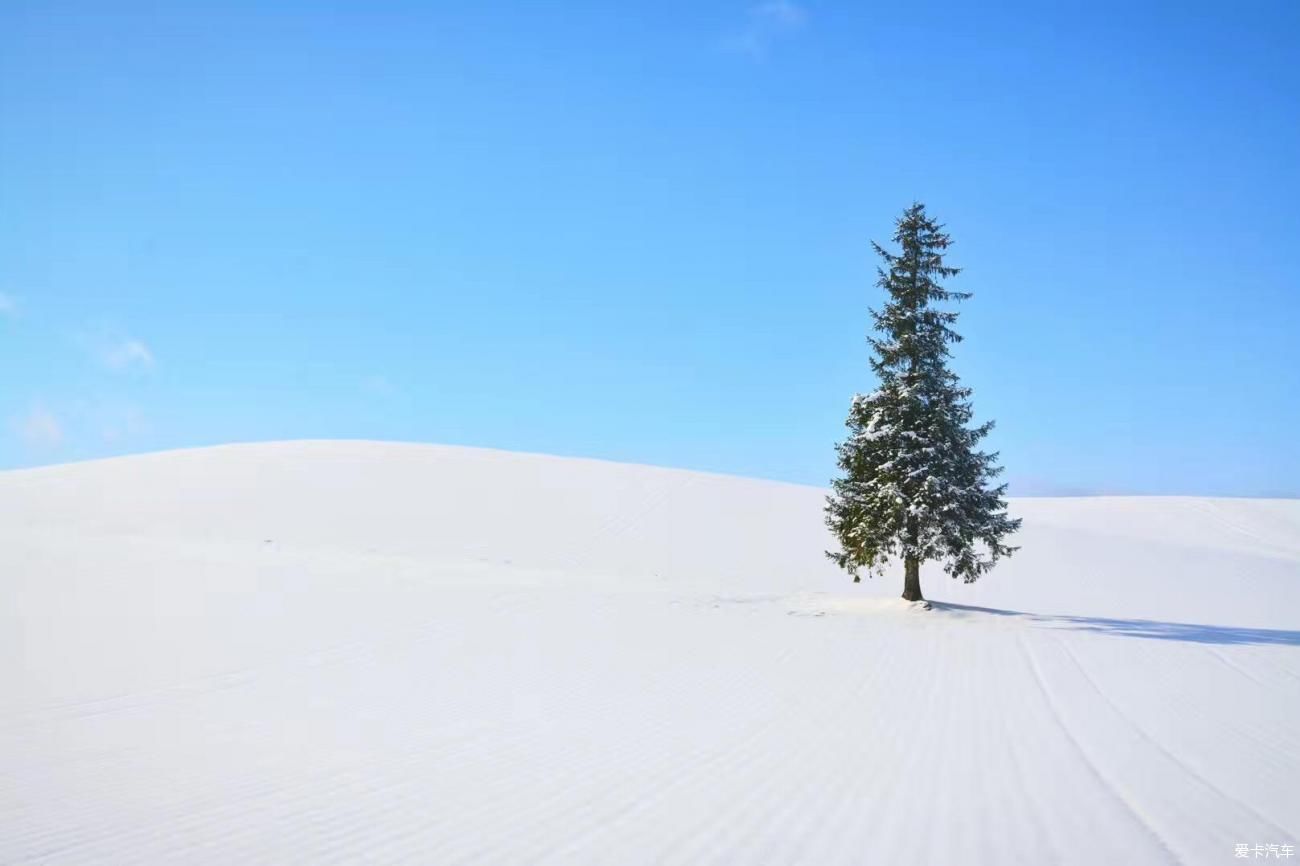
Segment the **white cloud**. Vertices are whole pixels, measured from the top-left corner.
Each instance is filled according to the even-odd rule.
[[[744,26],[724,40],[724,47],[729,51],[745,55],[757,60],[766,56],[773,43],[787,37],[802,28],[807,23],[808,15],[804,7],[790,0],[765,0],[748,8]]]
[[[12,316],[16,314],[18,309],[18,302],[16,298],[3,292],[0,292],[0,316]]]
[[[151,351],[142,341],[132,338],[123,338],[102,346],[100,352],[100,359],[105,366],[114,371],[124,371],[134,367],[149,368],[155,365],[155,360]]]
[[[65,438],[64,428],[57,416],[43,406],[36,405],[27,414],[18,420],[16,427],[20,436],[28,446],[39,448],[55,448],[62,444]]]
[[[92,326],[74,335],[76,342],[97,364],[113,372],[124,373],[132,370],[153,368],[156,363],[155,356],[145,342],[109,325],[100,324]]]
[[[151,432],[151,426],[143,411],[136,405],[129,403],[103,404],[95,409],[95,418],[103,442],[113,445],[123,443],[138,438]]]
[[[119,447],[138,441],[152,432],[152,426],[143,410],[135,403],[108,397],[68,399],[57,403],[55,408],[44,402],[34,404],[27,413],[12,419],[10,427],[27,447],[37,450],[53,450],[74,441],[83,446],[97,439],[109,447]]]

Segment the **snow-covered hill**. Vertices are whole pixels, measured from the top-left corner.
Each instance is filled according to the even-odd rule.
[[[820,489],[671,470],[458,448],[354,442],[296,442],[201,449],[0,474],[0,863],[630,863],[1225,863],[1239,844],[1300,845],[1300,501],[1181,498],[1015,499],[1022,551],[975,586],[956,584],[930,564],[922,583],[937,609],[921,613],[898,601],[898,575],[853,586],[825,560]]]

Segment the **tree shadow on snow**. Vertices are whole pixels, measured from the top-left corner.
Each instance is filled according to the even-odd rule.
[[[934,608],[959,613],[981,613],[1020,618],[1052,627],[1129,637],[1227,645],[1283,645],[1300,646],[1300,631],[1290,630],[1250,628],[1136,619],[1125,619],[1064,615],[1050,615],[941,602],[930,602]]]

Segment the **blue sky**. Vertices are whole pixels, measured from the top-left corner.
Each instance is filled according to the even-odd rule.
[[[1300,496],[1300,216],[1299,4],[1292,2],[1023,4],[792,2],[748,3],[4,3],[0,20],[0,468],[229,441],[319,437],[379,438],[476,445],[678,466],[825,484],[851,393],[872,388],[865,341],[868,307],[878,301],[869,240],[886,240],[896,213],[917,198],[948,225],[966,291],[955,368],[974,389],[977,418],[991,418],[1013,493],[1184,493]]]

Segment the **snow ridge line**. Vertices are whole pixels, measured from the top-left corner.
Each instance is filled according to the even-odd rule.
[[[1146,742],[1194,780],[1223,799],[1233,803],[1265,824],[1277,838],[1289,838],[1289,833],[1251,806],[1211,782],[1187,763],[1175,755],[1154,738],[1127,713],[1122,710],[1113,699],[1102,690],[1080,662],[1075,654],[1063,641],[1059,641],[1066,656],[1091,688],[1112,710],[1125,723]]]
[[[1183,862],[1164,838],[1150,823],[1123,787],[1102,771],[1064,720],[1063,714],[1048,688],[1037,659],[1025,641],[1023,635],[1017,635],[1017,640],[1033,674],[1035,681],[1054,720],[1080,757],[1090,772],[1134,818],[1165,856],[1168,863],[1179,864]]]

